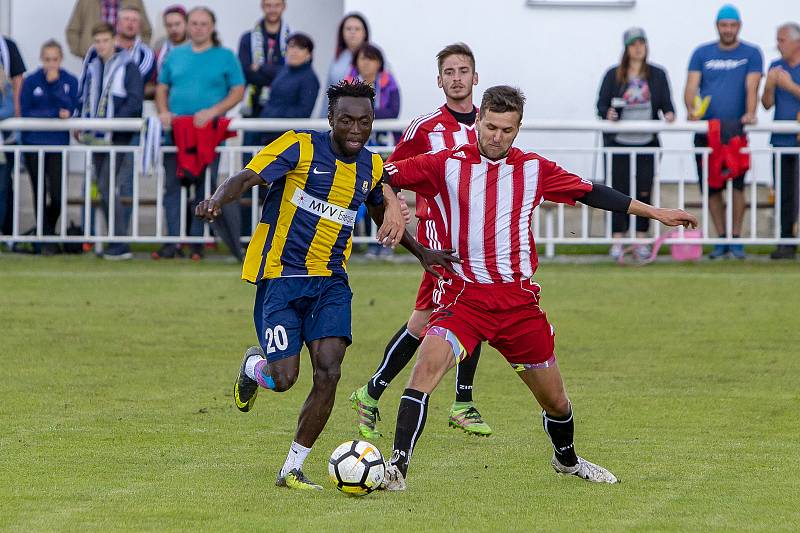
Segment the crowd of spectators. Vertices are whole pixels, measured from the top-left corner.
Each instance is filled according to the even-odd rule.
[[[204,7],[169,6],[161,15],[166,36],[150,48],[151,26],[142,0],[77,0],[65,32],[70,51],[84,60],[77,77],[61,68],[63,53],[60,43],[50,39],[41,46],[41,68],[28,72],[14,40],[0,37],[0,119],[14,116],[61,118],[142,117],[144,100],[154,99],[165,145],[174,144],[174,127],[188,122],[193,128],[213,128],[226,113],[238,106],[243,117],[284,118],[311,118],[322,86],[312,68],[314,43],[309,35],[294,31],[284,20],[286,0],[260,0],[263,16],[241,35],[236,52],[224,47],[217,38],[215,13]],[[744,136],[742,127],[755,121],[764,58],[758,46],[740,40],[741,17],[736,7],[725,5],[715,18],[719,39],[698,47],[691,56],[684,98],[689,120],[714,119],[720,122],[722,141]],[[597,114],[605,120],[675,120],[668,72],[648,59],[648,41],[643,28],[631,28],[624,33],[622,59],[604,73],[597,101]],[[373,85],[376,91],[375,118],[398,118],[401,99],[399,85],[382,50],[371,41],[368,22],[361,14],[346,14],[338,26],[335,56],[331,59],[326,86],[344,79],[361,79]],[[117,237],[129,235],[134,167],[132,153],[122,148],[113,155],[98,151],[92,159],[97,198],[108,225]],[[761,100],[765,109],[775,108],[775,120],[800,119],[800,26],[789,22],[778,29],[777,42],[781,57],[770,63]],[[659,135],[648,133],[605,134],[604,146],[642,148],[636,155],[617,153],[609,156],[610,180],[614,187],[647,202],[651,199]],[[178,235],[183,222],[189,235],[201,235],[202,227],[198,220],[182,220],[181,197],[181,188],[194,189],[192,206],[204,196],[204,180],[180,165],[176,154],[167,150],[164,157],[165,177],[164,204],[167,235]],[[61,208],[61,153],[30,151],[22,156],[35,195],[42,181],[43,234],[55,234]],[[744,170],[717,182],[709,169],[709,211],[718,235],[726,236],[724,191],[728,178],[734,182],[732,237],[740,236],[745,207]],[[777,155],[781,178],[781,237],[795,236],[798,206],[798,154]],[[11,233],[12,160],[0,154],[0,233]],[[78,142],[129,147],[140,142],[138,133],[76,132]],[[17,140],[12,132],[3,132],[3,142],[53,146],[69,144],[69,134],[60,132],[27,132]],[[248,233],[251,209],[237,206],[223,216],[226,232],[237,235]],[[255,149],[275,139],[274,133],[245,132],[242,144]],[[745,257],[741,244],[715,246],[710,257]],[[131,257],[128,244],[110,242],[103,255],[111,260]],[[628,216],[613,215],[612,234],[621,238],[630,232]],[[169,243],[153,254],[155,259],[184,256],[185,249]],[[399,132],[374,131],[370,144],[393,145]],[[774,147],[797,147],[795,135],[774,135],[771,140]],[[649,229],[647,219],[636,219],[635,236],[646,239]],[[796,247],[782,246],[772,254],[776,258],[795,257]],[[697,134],[694,144],[700,148],[719,141]],[[214,188],[219,164],[218,158],[207,165]],[[195,260],[204,256],[201,245],[188,248]],[[36,248],[47,255],[59,251],[56,244]],[[645,245],[635,251],[642,259],[651,253]],[[703,175],[703,157],[697,157],[697,175]],[[324,90],[319,116],[327,115]],[[610,255],[618,257],[623,247],[614,244]]]
[[[730,236],[740,238],[745,212],[744,177],[749,165],[749,156],[740,154],[738,147],[747,145],[743,127],[756,122],[759,88],[763,72],[763,56],[759,46],[740,40],[741,14],[733,5],[727,4],[720,8],[716,16],[717,40],[698,46],[691,55],[684,94],[688,120],[710,120],[709,134],[696,134],[694,141],[696,147],[712,147],[713,151],[706,162],[700,153],[696,157],[698,178],[707,173],[710,218],[719,237],[727,237],[725,191],[728,181],[732,182],[732,220]],[[647,38],[643,28],[631,28],[623,34],[623,51],[621,61],[607,71],[602,81],[597,102],[597,113],[601,118],[612,121],[627,120],[675,120],[668,75],[664,69],[647,61]],[[765,109],[775,108],[775,120],[800,120],[800,25],[786,22],[777,30],[777,44],[781,57],[770,65],[762,98]],[[611,153],[611,186],[629,195],[632,181],[637,199],[649,202],[653,183],[656,151],[641,150],[635,154]],[[781,214],[781,237],[796,236],[798,208],[798,154],[780,154]],[[654,148],[659,146],[659,136],[647,133],[621,133],[604,135],[604,145],[610,147]],[[708,257],[714,260],[730,256],[739,259],[746,257],[743,244],[716,244]],[[611,218],[613,236],[620,237],[629,230],[629,216],[615,215]],[[774,147],[798,147],[798,135],[773,135],[771,141]],[[781,245],[772,254],[773,259],[790,259],[796,257],[796,245]],[[735,140],[739,141],[733,161],[720,162],[721,149]],[[647,219],[636,218],[637,237],[646,237],[649,227]],[[650,255],[649,246],[641,245],[634,251],[642,260]],[[622,245],[614,244],[609,253],[616,258],[623,252]],[[702,188],[704,179],[697,179]],[[631,181],[631,169],[636,169]]]
[[[204,7],[169,6],[161,15],[166,36],[149,47],[152,28],[142,0],[77,0],[65,31],[70,52],[84,60],[77,77],[61,68],[64,53],[58,41],[49,40],[41,46],[41,68],[24,77],[26,66],[13,39],[0,38],[0,119],[18,116],[57,118],[109,118],[142,117],[145,100],[154,100],[165,147],[175,144],[175,131],[188,123],[193,128],[207,128],[236,106],[246,118],[310,118],[322,87],[312,67],[314,43],[308,34],[293,31],[284,20],[285,0],[260,0],[263,16],[241,35],[236,52],[224,47],[217,37],[215,13]],[[336,56],[331,66],[329,83],[363,75],[381,94],[378,117],[397,117],[399,113],[399,88],[384,63],[382,52],[368,41],[367,21],[358,14],[345,17],[339,27]],[[133,153],[123,148],[113,154],[103,150],[92,154],[93,196],[98,202],[107,225],[118,236],[130,235],[131,205],[134,174]],[[163,197],[167,235],[178,236],[184,221],[187,236],[201,235],[202,225],[191,217],[181,221],[181,213],[189,213],[205,193],[204,171],[197,175],[180,165],[176,152],[168,149],[164,155],[165,175]],[[43,174],[43,234],[54,235],[61,212],[62,152],[41,152],[25,152],[22,161],[30,176],[35,199],[41,170]],[[12,158],[0,158],[0,233],[11,234]],[[123,147],[140,144],[139,133],[87,131],[74,133],[78,142],[89,145],[112,145]],[[233,235],[247,234],[251,212],[248,207],[230,207],[222,217],[226,233]],[[68,132],[26,132],[19,140],[26,145],[69,145]],[[152,255],[157,259],[189,255],[196,260],[203,257],[203,246],[182,247],[167,243]],[[103,256],[108,259],[128,259],[131,255],[129,244],[111,241],[104,248]],[[245,132],[243,144],[257,149],[277,137],[272,132]],[[208,164],[212,188],[216,185],[219,157]],[[59,252],[58,244],[35,245],[35,251],[50,254]],[[181,188],[188,188],[191,204],[181,211]],[[15,143],[12,132],[6,132],[5,144]],[[82,224],[96,225],[93,217]]]

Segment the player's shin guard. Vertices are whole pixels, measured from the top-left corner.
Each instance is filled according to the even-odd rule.
[[[542,413],[544,430],[551,439],[556,457],[561,464],[565,466],[573,466],[578,463],[578,459],[574,449],[574,426],[572,409],[570,404],[570,412],[564,416],[557,416],[551,415],[543,411]]]
[[[467,403],[472,402],[473,383],[476,370],[481,351],[481,344],[478,344],[475,349],[469,357],[459,363],[456,367],[456,402],[460,402]]]
[[[376,400],[378,400],[384,391],[393,380],[399,373],[410,361],[422,341],[412,335],[407,328],[407,324],[404,324],[387,344],[384,357],[380,365],[375,373],[370,379],[367,385],[367,390],[370,397]]]
[[[415,445],[425,426],[429,398],[428,394],[414,389],[406,388],[403,393],[399,407],[396,426],[393,456],[391,462],[397,466],[405,477]]]

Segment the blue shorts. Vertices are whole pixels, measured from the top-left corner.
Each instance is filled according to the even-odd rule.
[[[346,276],[335,275],[328,277],[285,277],[258,281],[254,309],[254,323],[259,342],[269,363],[300,354],[303,344],[326,337],[343,337],[348,345],[352,342],[351,319],[351,306],[352,294]]]

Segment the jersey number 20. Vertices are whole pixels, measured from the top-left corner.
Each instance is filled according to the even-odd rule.
[[[268,354],[274,353],[277,347],[278,350],[285,350],[288,346],[288,336],[285,329],[282,325],[278,325],[273,328],[267,328],[265,331],[265,338],[266,350]]]

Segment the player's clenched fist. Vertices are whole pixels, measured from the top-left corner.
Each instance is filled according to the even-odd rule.
[[[219,215],[221,211],[221,207],[217,201],[212,197],[200,202],[196,207],[195,212],[195,216],[206,221],[213,222]]]

